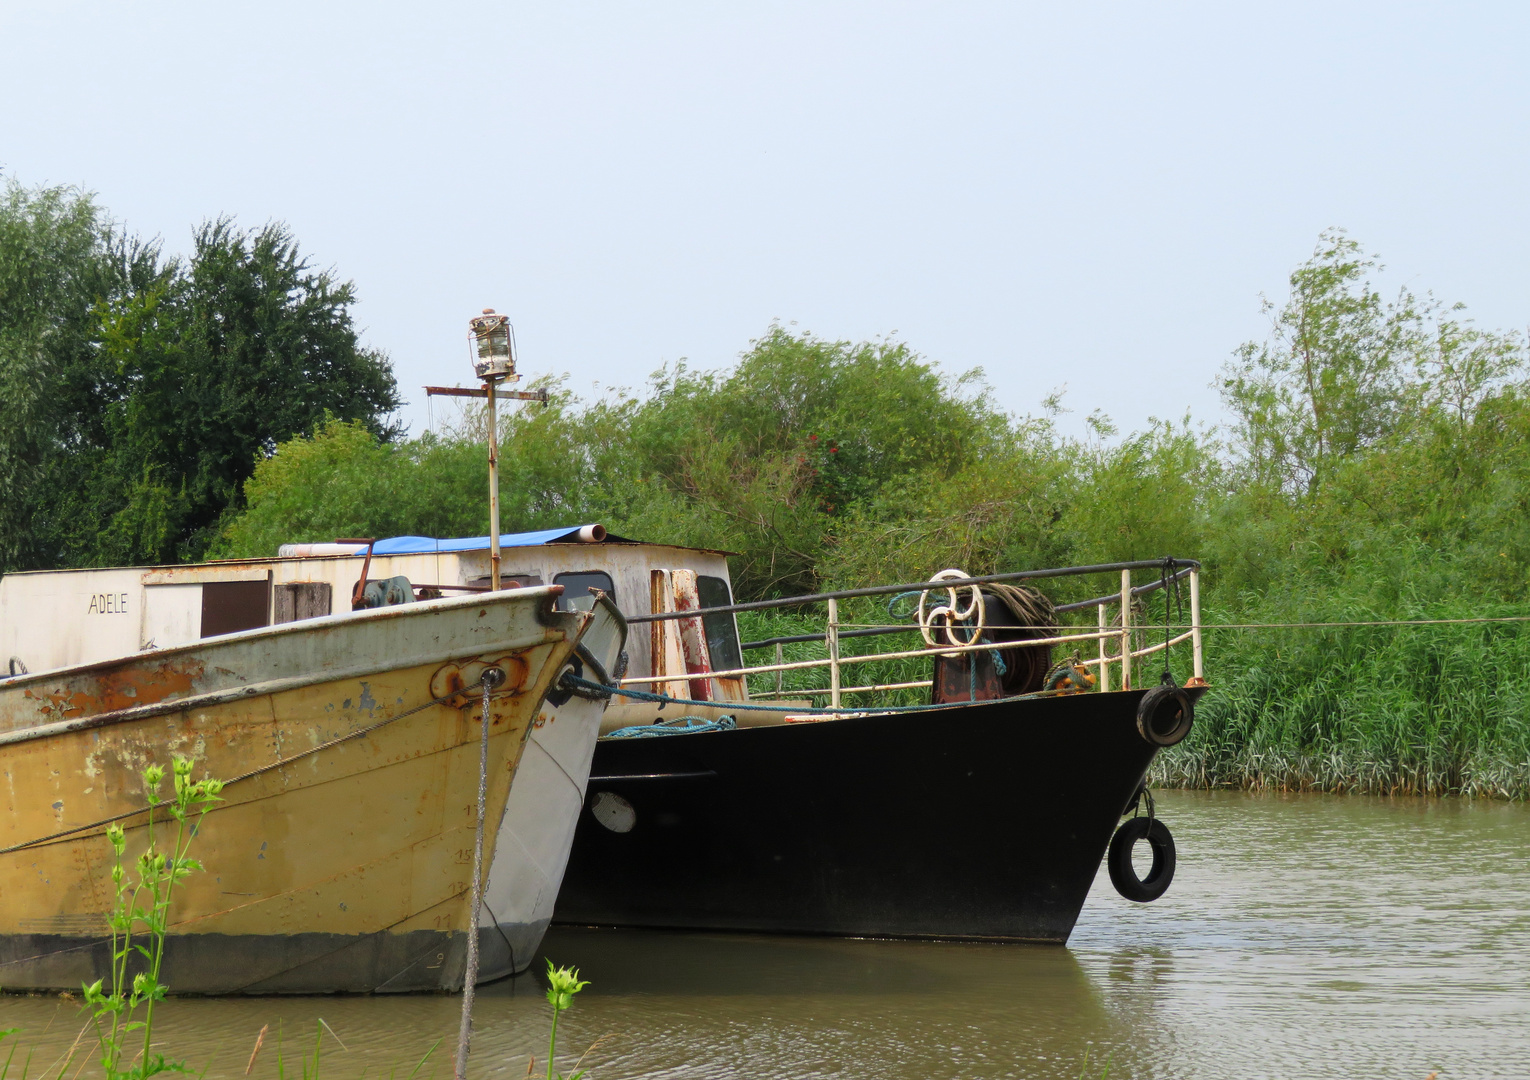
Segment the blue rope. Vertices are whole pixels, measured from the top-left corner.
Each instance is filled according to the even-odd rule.
[[[730,711],[751,711],[788,712],[798,715],[840,715],[848,712],[885,714],[947,709],[967,703],[951,703],[861,708],[826,708],[769,706],[730,701],[725,703],[679,698],[637,690],[625,689],[593,681],[574,675],[572,671],[565,671],[559,682],[564,689],[592,691],[607,696],[614,694],[640,701],[714,708],[721,706]],[[1041,691],[981,702],[987,704],[1039,699],[1065,695],[1071,691]]]
[[[629,726],[609,732],[602,738],[648,738],[672,735],[701,733],[736,729],[737,723],[731,716],[723,716],[714,722],[699,716],[683,716],[672,720],[644,725]]]

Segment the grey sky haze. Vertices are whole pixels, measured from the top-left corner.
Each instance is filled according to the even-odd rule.
[[[525,373],[568,372],[577,393],[612,384],[638,387],[664,361],[724,367],[775,318],[833,339],[895,334],[951,372],[982,365],[1004,408],[1033,413],[1052,388],[1068,384],[1069,427],[1097,407],[1130,430],[1151,415],[1219,417],[1212,378],[1237,343],[1265,333],[1259,293],[1277,297],[1324,227],[1341,225],[1388,264],[1387,282],[1466,302],[1481,325],[1510,329],[1530,319],[1530,206],[1526,196],[1530,7],[1520,4],[1384,4],[620,3],[512,4],[289,3],[234,4],[0,3],[0,167],[19,182],[80,184],[128,226],[184,251],[196,221],[228,213],[245,225],[284,219],[313,258],[357,282],[365,341],[391,354],[415,432],[424,428],[423,383],[469,381],[465,321],[485,305],[512,315]]]

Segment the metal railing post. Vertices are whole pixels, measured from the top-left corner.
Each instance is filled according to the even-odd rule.
[[[783,678],[784,672],[778,669],[775,674],[775,691],[778,696],[783,693]],[[783,645],[778,642],[775,646],[775,656],[777,665],[783,664],[784,660]]]
[[[1121,635],[1121,678],[1123,690],[1131,690],[1131,635],[1130,611],[1132,599],[1131,590],[1131,576],[1129,568],[1121,571],[1121,592],[1120,601],[1122,626]]]
[[[830,665],[830,708],[839,708],[841,703],[841,676],[839,664],[839,633],[837,600],[831,598],[827,601],[828,611],[828,620],[826,638],[829,653]]]
[[[1201,622],[1199,602],[1199,571],[1192,569],[1189,575],[1189,587],[1191,611],[1191,621],[1193,660],[1193,677],[1198,680],[1203,680],[1203,652]]]
[[[1108,629],[1106,604],[1100,604],[1097,608],[1099,637],[1097,641],[1100,662],[1099,666],[1100,692],[1109,692],[1110,686],[1107,640],[1106,634]]]

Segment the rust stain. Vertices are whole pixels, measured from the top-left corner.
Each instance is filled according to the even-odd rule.
[[[431,677],[429,688],[430,698],[437,698],[457,694],[461,696],[447,704],[462,707],[478,701],[481,691],[476,686],[487,667],[498,666],[506,673],[506,681],[493,693],[494,697],[519,694],[525,690],[530,674],[529,666],[521,654],[514,653],[490,661],[479,658],[458,662],[451,662],[441,665]]]
[[[42,691],[38,696],[27,690],[27,696],[46,701],[45,710],[62,718],[86,716],[121,709],[154,704],[192,692],[196,681],[202,677],[205,668],[200,661],[178,658],[154,665],[130,664],[103,673],[93,679],[93,686],[68,690]]]

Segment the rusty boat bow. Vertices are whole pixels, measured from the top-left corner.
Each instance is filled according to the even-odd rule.
[[[178,756],[194,760],[195,773],[227,780],[223,801],[203,820],[193,853],[208,867],[177,887],[165,955],[166,980],[175,993],[236,993],[412,991],[460,988],[466,951],[484,670],[497,666],[506,676],[489,697],[490,848],[526,743],[558,674],[571,659],[593,615],[554,608],[557,585],[425,602],[291,623],[96,664],[0,681],[0,988],[68,990],[110,974],[113,852],[102,831],[112,821],[126,827],[129,859],[146,845],[142,770]],[[499,933],[479,931],[486,970],[514,962],[494,955]]]

